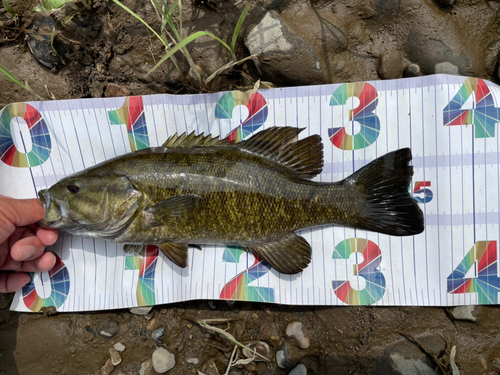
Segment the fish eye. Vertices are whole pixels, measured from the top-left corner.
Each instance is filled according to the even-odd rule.
[[[75,194],[79,192],[80,188],[77,184],[76,182],[72,181],[67,186],[67,190],[71,193]]]

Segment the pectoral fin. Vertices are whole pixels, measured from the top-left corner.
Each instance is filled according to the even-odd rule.
[[[311,260],[311,247],[307,241],[302,237],[298,236],[294,233],[292,233],[278,241],[277,241],[253,247],[248,249],[267,262],[274,268],[281,273],[288,274],[295,274],[300,272],[307,267]]]
[[[157,245],[164,255],[175,264],[184,269],[187,265],[188,245],[185,243],[165,243]]]
[[[192,194],[187,194],[169,198],[161,201],[151,206],[147,207],[144,211],[152,215],[158,224],[165,224],[180,219],[185,218],[196,206],[198,202],[202,199],[200,196]]]

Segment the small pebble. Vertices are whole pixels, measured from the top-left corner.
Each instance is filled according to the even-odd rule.
[[[110,348],[109,351],[111,359],[113,365],[116,366],[122,362],[122,359],[119,353],[116,349],[112,348]]]
[[[285,369],[289,369],[289,370],[293,368],[295,364],[291,360],[291,354],[286,342],[284,342],[276,353],[276,363],[279,368]]]
[[[404,69],[403,73],[403,77],[416,77],[421,75],[421,73],[419,65],[415,64],[410,64]]]
[[[133,314],[138,315],[145,316],[151,311],[153,307],[151,306],[148,306],[144,307],[138,307],[129,309],[129,311]]]
[[[435,65],[435,74],[447,74],[458,75],[459,71],[457,66],[449,62],[443,62]]]
[[[119,352],[123,352],[125,349],[126,348],[125,345],[120,342],[114,344],[114,348]]]
[[[115,367],[113,364],[111,359],[108,359],[104,366],[101,369],[101,375],[110,375],[113,371]]]
[[[185,361],[188,363],[196,365],[199,363],[199,359],[197,358],[189,358]]]
[[[154,316],[154,312],[151,312],[147,314],[146,313],[145,317],[147,320],[151,320]]]
[[[252,313],[252,319],[256,320],[260,318],[259,317],[258,314],[254,313]]]
[[[275,335],[271,335],[270,338],[270,340],[275,341],[275,342],[279,341],[279,337]]]
[[[113,337],[118,333],[119,329],[119,324],[117,320],[111,317],[105,321],[100,323],[98,327],[98,332],[100,336],[108,338],[112,338]]]
[[[175,362],[175,355],[166,349],[161,347],[155,350],[152,356],[153,367],[155,371],[161,374],[165,373],[175,367],[176,363]]]
[[[480,313],[478,310],[478,306],[471,305],[469,306],[461,306],[455,307],[451,309],[451,313],[454,319],[464,321],[475,322],[479,319],[480,315]]]
[[[303,349],[307,349],[308,348],[310,344],[310,340],[308,336],[306,331],[301,322],[293,322],[289,324],[288,325],[286,329],[286,335],[289,337],[295,338],[298,342],[298,346]]]
[[[245,348],[243,348],[242,353],[246,358],[252,358],[253,356],[253,350],[255,349],[256,353],[257,353],[267,358],[270,356],[271,352],[269,345],[265,342],[264,341],[260,341],[259,343],[247,345],[251,350],[250,351]],[[254,361],[256,362],[265,361],[263,358],[258,355],[256,355]]]
[[[164,336],[165,328],[166,327],[162,327],[156,330],[152,333],[152,337],[154,341],[159,343],[161,344],[164,342],[160,339]]]
[[[151,375],[155,374],[155,372],[153,368],[153,364],[151,359],[149,359],[141,364],[140,373],[138,374],[143,375]]]
[[[292,370],[288,375],[307,375],[307,369],[303,364],[299,364],[293,369]]]

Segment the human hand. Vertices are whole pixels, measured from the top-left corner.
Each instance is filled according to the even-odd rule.
[[[21,200],[0,196],[0,293],[8,293],[19,290],[30,281],[30,276],[24,272],[44,272],[52,269],[56,261],[54,254],[49,252],[44,252],[46,246],[54,244],[57,239],[58,233],[55,229],[37,228],[34,224],[44,218],[44,211],[39,199],[29,199]]]

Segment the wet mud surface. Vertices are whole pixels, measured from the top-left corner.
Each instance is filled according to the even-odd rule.
[[[386,79],[435,73],[444,66],[459,73],[499,82],[498,61],[500,50],[500,3],[496,1],[449,1],[445,4],[428,1],[316,1],[258,0],[251,9],[236,48],[237,59],[249,56],[251,52],[244,42],[246,36],[268,11],[276,11],[278,22],[287,22],[290,38],[299,38],[302,49],[293,53],[312,54],[299,61],[312,61],[313,67],[293,67],[295,59],[291,51],[266,51],[256,63],[248,61],[223,72],[204,87],[194,78],[184,57],[177,52],[180,73],[169,60],[151,75],[145,75],[164,54],[163,45],[139,22],[110,1],[94,0],[89,10],[78,0],[47,16],[33,13],[35,0],[11,0],[11,4],[18,14],[17,21],[2,8],[0,12],[0,62],[23,82],[27,80],[35,92],[45,99],[61,99],[170,93],[196,93],[250,88],[259,78],[278,86]],[[231,342],[195,323],[204,319],[231,319],[228,330],[243,343],[267,342],[271,350],[269,362],[255,362],[234,366],[229,374],[288,374],[299,362],[306,366],[308,374],[389,374],[385,366],[397,367],[393,362],[383,364],[384,355],[403,345],[411,345],[415,355],[419,353],[433,370],[439,362],[449,364],[451,348],[456,347],[456,361],[461,374],[498,374],[500,370],[500,308],[482,307],[477,322],[454,321],[448,309],[417,307],[306,307],[220,301],[210,307],[206,300],[155,307],[147,317],[132,314],[128,310],[51,315],[16,313],[0,309],[0,374],[156,374],[143,366],[157,347],[164,347],[175,355],[176,365],[167,374],[225,374],[233,347]],[[229,40],[246,1],[184,1],[183,26],[186,34],[207,29],[225,41]],[[219,43],[209,38],[202,38],[188,46],[194,60],[205,78],[230,60],[230,55]],[[0,107],[14,102],[38,100],[16,84],[1,80]],[[126,0],[124,4],[133,9],[157,30],[160,24],[151,2]],[[301,322],[310,341],[310,346],[303,350],[286,333],[287,324],[296,321]],[[113,345],[119,342],[125,345],[120,365],[105,368]],[[285,342],[289,351],[284,369],[278,367],[276,354]],[[166,329],[161,343],[152,339],[153,332],[162,327]],[[50,32],[57,29],[55,49],[59,52],[54,56],[50,43]]]

